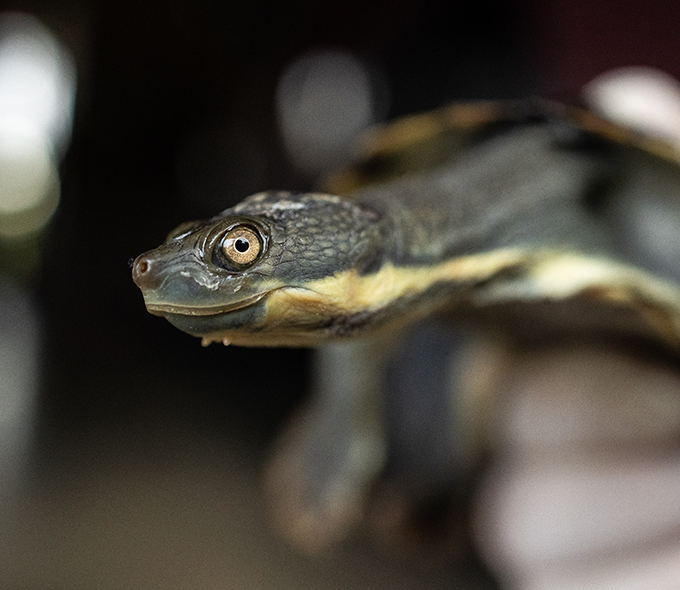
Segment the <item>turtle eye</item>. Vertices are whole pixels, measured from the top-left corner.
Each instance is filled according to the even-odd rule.
[[[262,249],[262,244],[259,236],[256,231],[246,226],[238,226],[228,231],[221,243],[222,252],[228,261],[239,267],[247,266],[256,261]]]

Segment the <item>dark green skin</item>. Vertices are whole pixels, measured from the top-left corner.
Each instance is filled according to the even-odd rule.
[[[604,168],[601,162],[576,147],[569,136],[563,140],[561,130],[549,121],[514,129],[472,145],[464,152],[438,167],[410,174],[392,181],[362,189],[355,197],[389,216],[394,233],[392,239],[400,245],[399,263],[403,265],[437,264],[443,260],[506,247],[568,247],[584,252],[601,252],[610,248],[610,231],[587,207],[584,196],[601,178]]]

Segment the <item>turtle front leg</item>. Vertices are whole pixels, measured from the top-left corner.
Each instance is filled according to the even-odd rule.
[[[384,391],[387,449],[385,467],[367,512],[369,526],[376,541],[391,551],[429,561],[468,549],[468,509],[472,487],[486,449],[488,409],[493,391],[501,379],[510,354],[506,343],[497,339],[453,329],[440,320],[422,322],[413,329],[387,364]]]
[[[384,467],[386,447],[381,391],[383,368],[387,353],[385,341],[372,340],[326,345],[315,352],[314,390],[312,399],[279,440],[266,472],[266,484],[278,529],[294,545],[306,552],[316,552],[345,537],[360,519],[372,484]]]

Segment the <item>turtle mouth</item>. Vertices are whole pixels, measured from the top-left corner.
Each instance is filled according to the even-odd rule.
[[[270,293],[264,292],[241,300],[236,302],[218,305],[204,306],[197,306],[167,303],[161,303],[145,302],[146,307],[149,312],[155,315],[163,316],[167,314],[186,316],[213,316],[220,315],[243,309],[251,306],[257,303]]]

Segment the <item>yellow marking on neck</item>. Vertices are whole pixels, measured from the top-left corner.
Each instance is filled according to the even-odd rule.
[[[384,265],[378,272],[362,276],[354,269],[311,282],[302,289],[282,289],[273,293],[269,299],[270,314],[278,309],[282,311],[289,311],[298,304],[322,314],[331,310],[347,313],[381,309],[401,297],[419,293],[440,282],[461,283],[482,281],[507,268],[525,262],[527,254],[523,251],[518,249],[509,249],[451,259],[438,265],[423,267],[399,267],[389,263]]]

